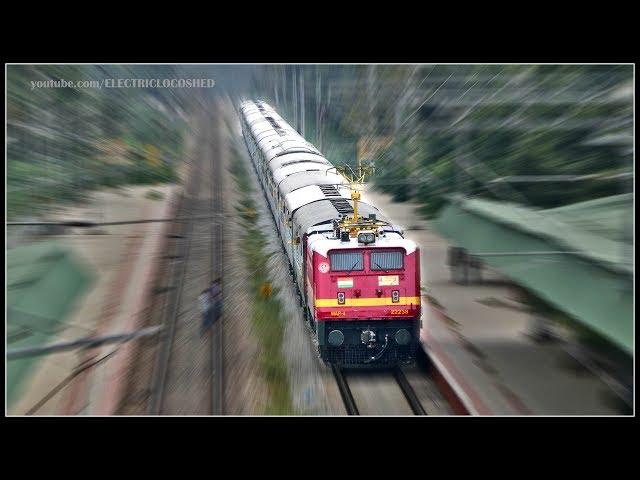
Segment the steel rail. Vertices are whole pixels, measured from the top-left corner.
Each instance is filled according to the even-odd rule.
[[[223,368],[224,362],[223,335],[223,312],[220,310],[220,315],[210,333],[212,342],[211,354],[212,382],[211,410],[213,415],[224,415],[224,372]],[[216,135],[215,142],[210,144],[213,165],[212,172],[212,185],[213,189],[212,202],[212,209],[215,215],[221,215],[222,209],[221,173],[222,167],[221,125],[219,123],[219,116],[214,117]],[[222,224],[214,222],[211,227],[211,262],[210,275],[212,281],[222,276],[223,241],[224,243]],[[223,290],[220,295],[224,295]],[[223,288],[223,281],[221,287]]]
[[[180,266],[180,272],[178,276],[178,283],[176,291],[176,296],[173,305],[172,313],[168,318],[165,314],[164,324],[168,324],[167,336],[165,340],[161,345],[158,356],[157,367],[154,385],[152,388],[152,395],[148,413],[152,415],[159,415],[161,410],[164,393],[169,366],[171,353],[175,332],[178,313],[184,285],[184,279],[186,275],[186,271],[187,257],[190,249],[192,228],[188,228],[183,237],[185,240],[182,244],[182,248],[178,256],[182,259]],[[192,223],[187,226],[192,227]]]
[[[394,377],[401,389],[415,416],[416,415],[428,415],[424,409],[415,392],[413,388],[408,381],[402,370],[398,367],[396,367],[393,373]]]
[[[344,376],[341,368],[333,364],[331,367],[335,378],[348,415],[359,415],[359,411],[347,382]]]
[[[218,216],[198,216],[194,217],[185,217],[154,219],[143,219],[108,222],[97,222],[81,220],[64,220],[55,222],[39,221],[9,222],[4,223],[7,226],[60,226],[73,227],[88,228],[100,226],[111,226],[137,224],[169,222],[190,222],[196,220],[211,220],[216,218]]]
[[[187,268],[188,256],[190,250],[192,233],[194,222],[188,222],[181,230],[180,238],[184,238],[178,256],[182,259],[178,276],[178,284],[176,290],[176,294],[170,316],[165,315],[169,309],[165,309],[163,325],[165,325],[167,335],[158,352],[151,393],[151,397],[148,408],[148,415],[160,415],[163,403],[165,389],[169,368],[171,354],[175,336],[176,327]],[[196,184],[191,197],[188,192],[192,188],[186,188],[183,196],[190,204],[184,206],[185,210],[193,209],[194,200],[200,190],[202,177],[198,175],[189,179],[189,187]],[[172,268],[172,278],[174,269]]]

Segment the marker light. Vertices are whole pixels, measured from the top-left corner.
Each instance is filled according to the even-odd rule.
[[[392,302],[394,303],[398,303],[399,301],[399,290],[393,290],[392,293]]]
[[[338,300],[338,304],[345,304],[345,293],[343,292],[339,292],[337,295]]]

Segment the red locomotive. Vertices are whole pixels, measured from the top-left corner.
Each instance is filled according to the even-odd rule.
[[[240,106],[242,130],[254,166],[279,232],[301,297],[306,317],[316,335],[320,357],[326,362],[344,367],[393,366],[411,362],[414,358],[419,339],[421,307],[419,251],[415,243],[404,238],[402,230],[386,220],[376,207],[360,198],[360,192],[326,158],[291,127],[265,102],[244,101]]]

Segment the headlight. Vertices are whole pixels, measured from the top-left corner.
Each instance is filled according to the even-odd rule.
[[[358,242],[361,243],[366,244],[370,244],[375,242],[375,234],[370,232],[365,232],[367,233],[360,233],[358,236]]]
[[[410,343],[411,339],[411,335],[408,330],[404,329],[401,329],[396,332],[395,337],[396,342],[400,345],[407,345]]]
[[[339,330],[333,330],[329,333],[328,338],[328,340],[329,344],[335,347],[339,347],[344,341],[344,334]]]

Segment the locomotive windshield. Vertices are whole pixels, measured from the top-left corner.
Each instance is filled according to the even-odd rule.
[[[364,271],[364,252],[360,251],[343,251],[341,252],[332,252],[329,254],[331,267],[331,271],[338,272]],[[403,252],[399,251],[372,251],[368,253],[369,257],[369,270],[374,271],[403,270],[404,266],[403,262],[404,256]]]
[[[364,269],[363,254],[362,252],[335,252],[330,254],[331,270],[334,271],[347,271],[362,270]]]
[[[399,251],[387,252],[372,252],[370,258],[370,270],[384,270],[403,269],[403,253]]]

